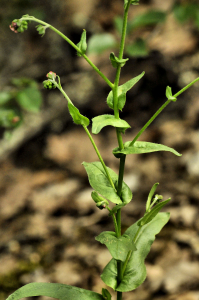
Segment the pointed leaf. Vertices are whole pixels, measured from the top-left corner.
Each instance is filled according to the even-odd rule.
[[[68,108],[71,115],[75,124],[85,126],[87,127],[88,126],[90,122],[89,119],[82,115],[81,115],[79,111],[72,103],[68,102]]]
[[[88,175],[90,185],[91,185],[94,190],[95,190],[110,201],[117,204],[122,204],[122,201],[126,204],[130,202],[132,198],[132,193],[128,186],[123,182],[122,189],[121,200],[119,197],[116,192],[116,188],[115,190],[111,185],[109,181],[102,165],[100,162],[96,162],[90,163],[83,162],[83,164],[85,168]],[[118,180],[118,176],[114,171],[107,167],[107,169],[114,184],[116,185]]]
[[[111,287],[115,290],[119,291],[124,292],[130,291],[135,289],[142,284],[146,277],[146,268],[144,264],[145,259],[149,252],[151,246],[155,239],[155,237],[161,230],[168,221],[169,219],[169,213],[158,213],[153,220],[142,227],[138,236],[136,240],[135,244],[137,251],[132,252],[132,254],[127,265],[122,281],[117,288],[117,262],[114,258],[109,262],[103,271],[101,277],[105,284]],[[132,240],[134,240],[136,234],[139,229],[138,222],[131,226],[126,230],[125,234],[129,235]]]
[[[141,141],[137,141],[132,145],[134,146],[131,146],[132,142],[126,142],[124,145],[124,149],[120,150],[119,151],[119,147],[113,149],[113,153],[118,159],[121,155],[126,154],[124,155],[130,154],[134,154],[149,153],[159,151],[167,151],[172,153],[176,155],[176,156],[180,156],[182,155],[172,148],[165,146],[165,145],[153,143]]]
[[[151,189],[149,193],[146,205],[146,210],[147,212],[150,207],[151,201],[156,189],[159,184],[160,183],[155,183]]]
[[[37,283],[30,283],[20,288],[10,295],[7,299],[8,300],[18,300],[25,297],[39,296],[43,296],[52,297],[61,300],[70,300],[68,299],[77,300],[104,300],[103,296],[97,293],[87,290],[63,284],[55,283],[41,283],[35,282]]]
[[[122,85],[118,87],[118,107],[121,111],[123,107],[124,107],[126,99],[126,95],[127,91],[128,91],[144,76],[145,72],[142,72],[141,74],[133,78]],[[107,103],[109,107],[113,109],[113,92],[111,91],[108,96],[107,99]]]
[[[116,233],[115,232],[107,231],[108,232],[103,232],[98,235],[95,239],[101,243],[106,245],[106,246],[114,259],[118,260],[125,261],[126,258],[128,253],[130,250],[135,251],[136,249],[135,245],[128,235],[124,235],[119,238],[116,237]]]
[[[87,49],[86,35],[86,31],[87,30],[83,29],[83,33],[82,33],[80,41],[77,45],[77,47],[81,50],[82,54],[85,54]],[[77,50],[77,55],[81,57],[82,56]]]
[[[92,119],[92,133],[94,134],[98,134],[101,130],[103,128],[106,126],[111,126],[123,129],[120,131],[124,132],[127,128],[130,128],[130,126],[126,121],[119,118],[120,119],[115,118],[115,116],[106,114],[108,115],[104,115],[98,116]]]
[[[137,222],[138,226],[142,226],[148,223],[155,218],[155,217],[159,212],[171,199],[170,197],[169,199],[161,202],[154,206],[151,211],[145,214],[143,218],[141,218],[141,219],[138,223]]]

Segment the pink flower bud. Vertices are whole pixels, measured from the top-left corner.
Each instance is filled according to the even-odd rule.
[[[55,73],[51,71],[45,76],[50,79],[55,79],[56,77],[56,73]]]

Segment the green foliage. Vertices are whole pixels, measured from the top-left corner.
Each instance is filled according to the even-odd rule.
[[[89,119],[84,116],[80,114],[79,110],[72,104],[69,101],[68,103],[68,108],[71,115],[75,124],[80,125],[87,127],[88,126],[90,122]]]
[[[81,53],[77,52],[77,55],[81,57],[83,53],[84,54],[85,54],[87,49],[86,34],[86,30],[84,29],[82,34],[81,37],[80,41],[77,45],[78,48],[80,49]]]
[[[118,56],[117,58],[113,52],[110,54],[110,57],[111,63],[114,68],[117,68],[119,66],[123,67],[129,59],[128,58],[126,59],[119,59]]]
[[[142,284],[146,277],[146,268],[144,263],[145,259],[148,254],[150,250],[151,246],[155,239],[155,237],[169,220],[169,213],[159,213],[153,220],[140,228],[137,222],[128,228],[125,232],[131,239],[133,241],[139,230],[139,234],[135,242],[135,244],[137,251],[132,252],[130,257],[126,268],[123,273],[123,278],[121,282],[118,287],[117,280],[117,261],[114,259],[111,260],[104,269],[101,277],[105,284],[113,288],[114,290],[122,292],[132,291]]]
[[[112,126],[116,128],[118,147],[113,150],[113,154],[120,159],[120,163],[118,175],[106,165],[88,129],[89,119],[82,115],[62,88],[59,76],[51,70],[47,75],[48,79],[43,82],[45,88],[51,89],[58,88],[68,102],[69,112],[75,124],[82,125],[89,138],[100,161],[96,162],[83,162],[90,184],[93,189],[91,196],[99,209],[107,209],[115,227],[115,231],[106,231],[99,234],[95,239],[101,243],[105,244],[113,257],[104,269],[101,277],[104,282],[118,292],[117,300],[122,300],[122,292],[127,292],[133,290],[143,283],[146,277],[146,268],[144,262],[147,255],[156,236],[169,220],[169,213],[160,213],[160,211],[170,200],[170,198],[162,202],[163,197],[157,194],[153,196],[159,183],[154,184],[149,193],[146,203],[146,211],[143,217],[127,229],[125,233],[121,236],[121,209],[132,200],[133,195],[130,189],[123,180],[126,154],[139,154],[160,151],[167,151],[181,157],[177,151],[164,145],[140,141],[136,141],[140,136],[167,105],[171,102],[175,102],[178,96],[196,82],[199,78],[193,81],[173,96],[171,88],[166,87],[166,94],[167,100],[141,129],[132,141],[123,143],[122,134],[130,125],[119,117],[119,111],[123,109],[126,102],[126,93],[144,76],[144,72],[119,86],[120,73],[128,58],[123,58],[125,41],[126,27],[128,33],[138,27],[153,26],[164,21],[166,17],[166,13],[159,11],[149,11],[135,17],[127,27],[128,11],[130,4],[138,5],[140,0],[124,0],[124,15],[121,26],[120,18],[116,22],[118,29],[122,34],[118,58],[113,51],[110,55],[111,64],[116,70],[114,84],[95,66],[86,54],[87,46],[85,29],[83,31],[80,41],[77,46],[67,37],[51,25],[28,15],[13,21],[9,28],[15,32],[22,32],[26,29],[29,21],[35,21],[39,23],[37,27],[39,34],[44,34],[46,28],[50,28],[66,40],[77,52],[78,56],[82,56],[90,65],[104,80],[111,89],[107,99],[108,106],[114,110],[114,115],[106,115],[96,116],[92,121],[92,133],[97,134],[106,126]],[[33,112],[38,112],[40,108],[42,99],[35,82],[27,79],[14,79],[13,83],[16,88],[15,95],[7,91],[0,92],[0,125],[5,127],[16,126],[19,116],[17,109],[21,108]],[[48,296],[63,300],[71,299],[76,300],[111,300],[111,295],[107,289],[102,289],[102,295],[82,289],[62,284],[48,283],[33,283],[24,286],[9,296],[7,300],[17,300],[24,297],[41,296]],[[100,54],[105,50],[116,46],[117,42],[111,34],[98,34],[89,39],[88,52]],[[144,40],[140,39],[126,47],[130,55],[139,56],[144,56],[148,54],[147,46]],[[178,15],[181,15],[181,19],[187,20],[189,18],[184,16],[185,12],[181,13],[175,8]],[[109,201],[116,205],[111,209],[109,205]],[[11,104],[15,98],[16,110]],[[189,7],[189,16],[194,12]],[[199,20],[199,13],[195,19]]]
[[[122,201],[126,204],[130,202],[132,198],[132,193],[128,186],[123,182],[122,189],[121,200],[120,198],[117,194],[116,189],[112,187],[103,168],[103,167],[100,162],[96,162],[90,163],[83,162],[83,166],[84,166],[88,175],[89,181],[90,184],[92,188],[104,197],[110,201],[116,204],[118,204],[122,203]],[[107,167],[107,169],[109,173],[114,184],[115,185],[117,184],[118,178],[117,174],[114,171]]]
[[[172,92],[171,87],[167,86],[166,91],[166,96],[168,99],[169,100],[174,102],[178,99],[172,95]]]
[[[148,153],[160,151],[167,151],[172,153],[176,155],[176,156],[180,156],[182,155],[172,148],[165,146],[165,145],[153,143],[141,141],[136,141],[132,146],[132,142],[128,141],[129,142],[124,143],[124,149],[121,149],[120,151],[119,147],[113,149],[113,153],[115,156],[115,157],[119,158],[122,156],[120,155],[135,154]]]
[[[130,128],[130,126],[126,121],[119,118],[120,119],[115,118],[115,116],[111,115],[100,115],[102,116],[98,116],[92,119],[92,133],[94,134],[98,134],[101,130],[103,128],[107,126],[112,126],[118,128],[120,128],[123,133],[124,133],[126,129]]]
[[[136,248],[134,243],[130,238],[128,235],[124,235],[118,238],[116,237],[116,233],[111,231],[106,231],[99,234],[95,239],[101,243],[101,244],[105,244],[109,251],[112,257],[117,260],[125,261],[127,255],[129,251],[136,251]]]
[[[118,87],[118,109],[121,110],[122,110],[126,102],[126,95],[127,91],[128,91],[144,76],[145,72],[142,72],[141,74],[133,78],[122,85]],[[110,108],[114,109],[114,107],[113,102],[114,104],[113,97],[113,91],[110,91],[110,92],[107,98],[107,103]]]
[[[126,46],[126,52],[129,56],[134,57],[145,57],[149,55],[149,51],[147,47],[146,41],[140,38],[139,38],[134,41],[136,42],[131,43]]]
[[[174,15],[179,22],[184,23],[190,20],[193,20],[194,24],[198,27],[199,27],[199,5],[196,3],[192,3],[186,2],[188,3],[181,3],[183,4],[177,3],[176,2],[173,8],[173,11]]]
[[[159,185],[159,183],[155,183],[151,189],[149,193],[148,198],[146,204],[146,211],[147,213],[150,209],[151,201],[154,194],[158,185]]]
[[[155,218],[155,217],[159,212],[171,199],[169,197],[169,199],[159,203],[152,208],[153,209],[148,212],[146,212],[142,219],[137,223],[139,225],[137,226],[142,226],[148,223]]]
[[[41,94],[38,90],[36,86],[31,86],[33,87],[28,87],[24,89],[17,94],[16,99],[19,105],[24,109],[31,112],[39,112],[41,107],[42,102],[42,98]]]
[[[116,46],[117,44],[115,37],[111,34],[107,33],[103,33],[99,34],[95,34],[89,39],[88,44],[88,53],[90,54],[94,53],[99,54],[103,52],[108,49],[110,49]]]
[[[164,12],[160,11],[152,10],[150,10],[145,13],[135,16],[129,23],[129,29],[132,30],[133,30],[139,27],[149,26],[157,24],[165,21],[166,17],[166,15]]]
[[[18,300],[22,298],[36,296],[46,296],[55,298],[61,300],[66,300],[70,299],[77,300],[81,299],[82,300],[104,300],[103,296],[97,293],[87,290],[67,285],[63,284],[55,283],[30,283],[17,290],[6,299],[9,300]]]

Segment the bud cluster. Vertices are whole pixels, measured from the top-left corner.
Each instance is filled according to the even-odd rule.
[[[47,72],[46,78],[47,76],[48,80],[43,81],[44,88],[49,89],[55,89],[56,87],[56,85],[52,82],[55,81],[57,74],[51,71],[48,73]]]
[[[20,19],[16,19],[12,21],[11,25],[9,25],[10,29],[14,32],[17,33],[21,33],[28,29],[28,21],[25,21]]]

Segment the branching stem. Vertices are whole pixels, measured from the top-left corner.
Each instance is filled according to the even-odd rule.
[[[109,80],[97,67],[86,55],[81,52],[81,51],[70,39],[57,29],[51,25],[41,20],[31,16],[27,17],[22,17],[21,20],[30,21],[34,21],[38,23],[46,26],[55,32],[59,35],[65,40],[87,61],[90,65],[104,80],[112,89],[114,85]]]

